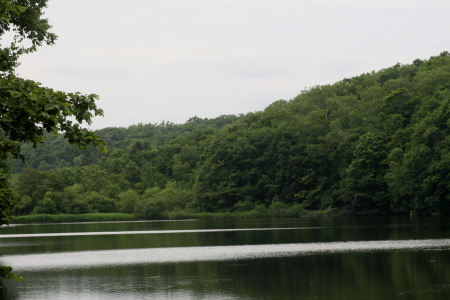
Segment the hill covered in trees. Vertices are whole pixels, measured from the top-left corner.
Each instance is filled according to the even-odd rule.
[[[24,153],[29,163],[28,168],[15,164],[14,187],[18,197],[14,214],[116,212],[135,213],[144,218],[163,218],[167,212],[181,211],[202,212],[252,211],[267,212],[277,215],[294,215],[303,209],[315,210],[337,209],[353,214],[409,214],[410,210],[418,214],[450,214],[450,53],[443,53],[424,61],[417,59],[411,64],[394,66],[340,81],[330,85],[316,86],[303,91],[294,99],[276,101],[263,111],[237,116],[222,116],[215,119],[192,118],[184,124],[169,123],[137,125],[126,128],[106,128],[95,132],[108,143],[109,154],[102,154],[93,148],[83,152],[65,144],[60,136],[48,135],[46,143],[36,149],[24,144]]]

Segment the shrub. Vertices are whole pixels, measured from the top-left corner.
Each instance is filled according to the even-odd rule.
[[[148,219],[153,220],[162,219],[163,217],[163,213],[166,209],[166,204],[161,198],[157,197],[153,197],[151,198],[142,199],[136,204],[135,209],[135,211],[134,211],[137,216],[142,219]]]

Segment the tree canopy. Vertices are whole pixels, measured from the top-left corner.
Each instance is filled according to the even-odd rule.
[[[311,87],[289,101],[281,100],[274,102],[263,111],[239,116],[223,116],[213,119],[192,118],[184,124],[140,124],[124,128],[107,128],[97,131],[107,142],[112,151],[107,154],[94,153],[89,149],[85,153],[62,151],[63,136],[51,136],[41,150],[26,146],[26,152],[34,169],[25,170],[15,167],[15,190],[19,197],[19,203],[14,212],[18,215],[44,213],[111,212],[133,212],[145,218],[164,218],[179,212],[228,212],[257,211],[276,216],[298,216],[301,209],[372,215],[391,214],[409,215],[411,211],[419,215],[450,215],[450,186],[448,182],[450,171],[449,141],[450,125],[450,56],[447,51],[426,60],[416,60],[410,64],[397,64],[388,68],[341,80],[333,84]]]

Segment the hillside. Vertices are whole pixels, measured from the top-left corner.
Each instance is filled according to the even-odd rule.
[[[153,147],[158,145],[162,145],[176,138],[188,135],[194,130],[208,130],[215,132],[229,125],[243,116],[227,115],[223,115],[213,119],[204,119],[196,117],[191,118],[184,124],[177,124],[163,121],[158,124],[139,124],[130,126],[127,128],[111,127],[93,131],[100,136],[107,142],[110,153],[117,149],[122,149],[126,151],[131,151],[131,147]],[[21,173],[27,167],[33,168],[41,171],[45,171],[67,167],[80,167],[93,164],[98,163],[103,155],[93,147],[89,147],[86,151],[78,149],[68,143],[62,135],[56,135],[49,133],[46,137],[45,143],[43,143],[37,148],[33,148],[31,144],[26,144],[22,145],[22,149],[27,161],[26,166],[19,161],[12,161],[13,170],[10,173],[16,174]]]
[[[281,100],[274,102],[263,111],[239,116],[223,116],[212,120],[193,118],[181,126],[170,123],[138,125],[127,128],[107,128],[96,132],[107,141],[110,151],[108,155],[102,155],[94,150],[82,152],[65,145],[59,136],[49,136],[46,143],[34,150],[28,148],[26,153],[30,168],[23,171],[16,167],[15,191],[20,195],[15,214],[46,213],[131,212],[149,218],[160,218],[170,211],[224,212],[229,211],[267,210],[276,211],[279,216],[305,209],[336,209],[354,214],[409,214],[410,210],[418,214],[449,214],[450,137],[450,54],[445,52],[424,61],[416,59],[412,64],[394,66],[340,81],[330,85],[316,86],[304,91],[290,101]]]

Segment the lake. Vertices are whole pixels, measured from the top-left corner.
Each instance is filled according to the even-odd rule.
[[[106,299],[110,300],[119,299],[298,299],[400,299],[429,300],[450,299],[450,220],[441,218],[372,217],[342,218],[309,218],[165,221],[14,225],[0,228],[0,264],[13,266],[15,272],[24,277],[22,282],[2,280],[1,299]]]

